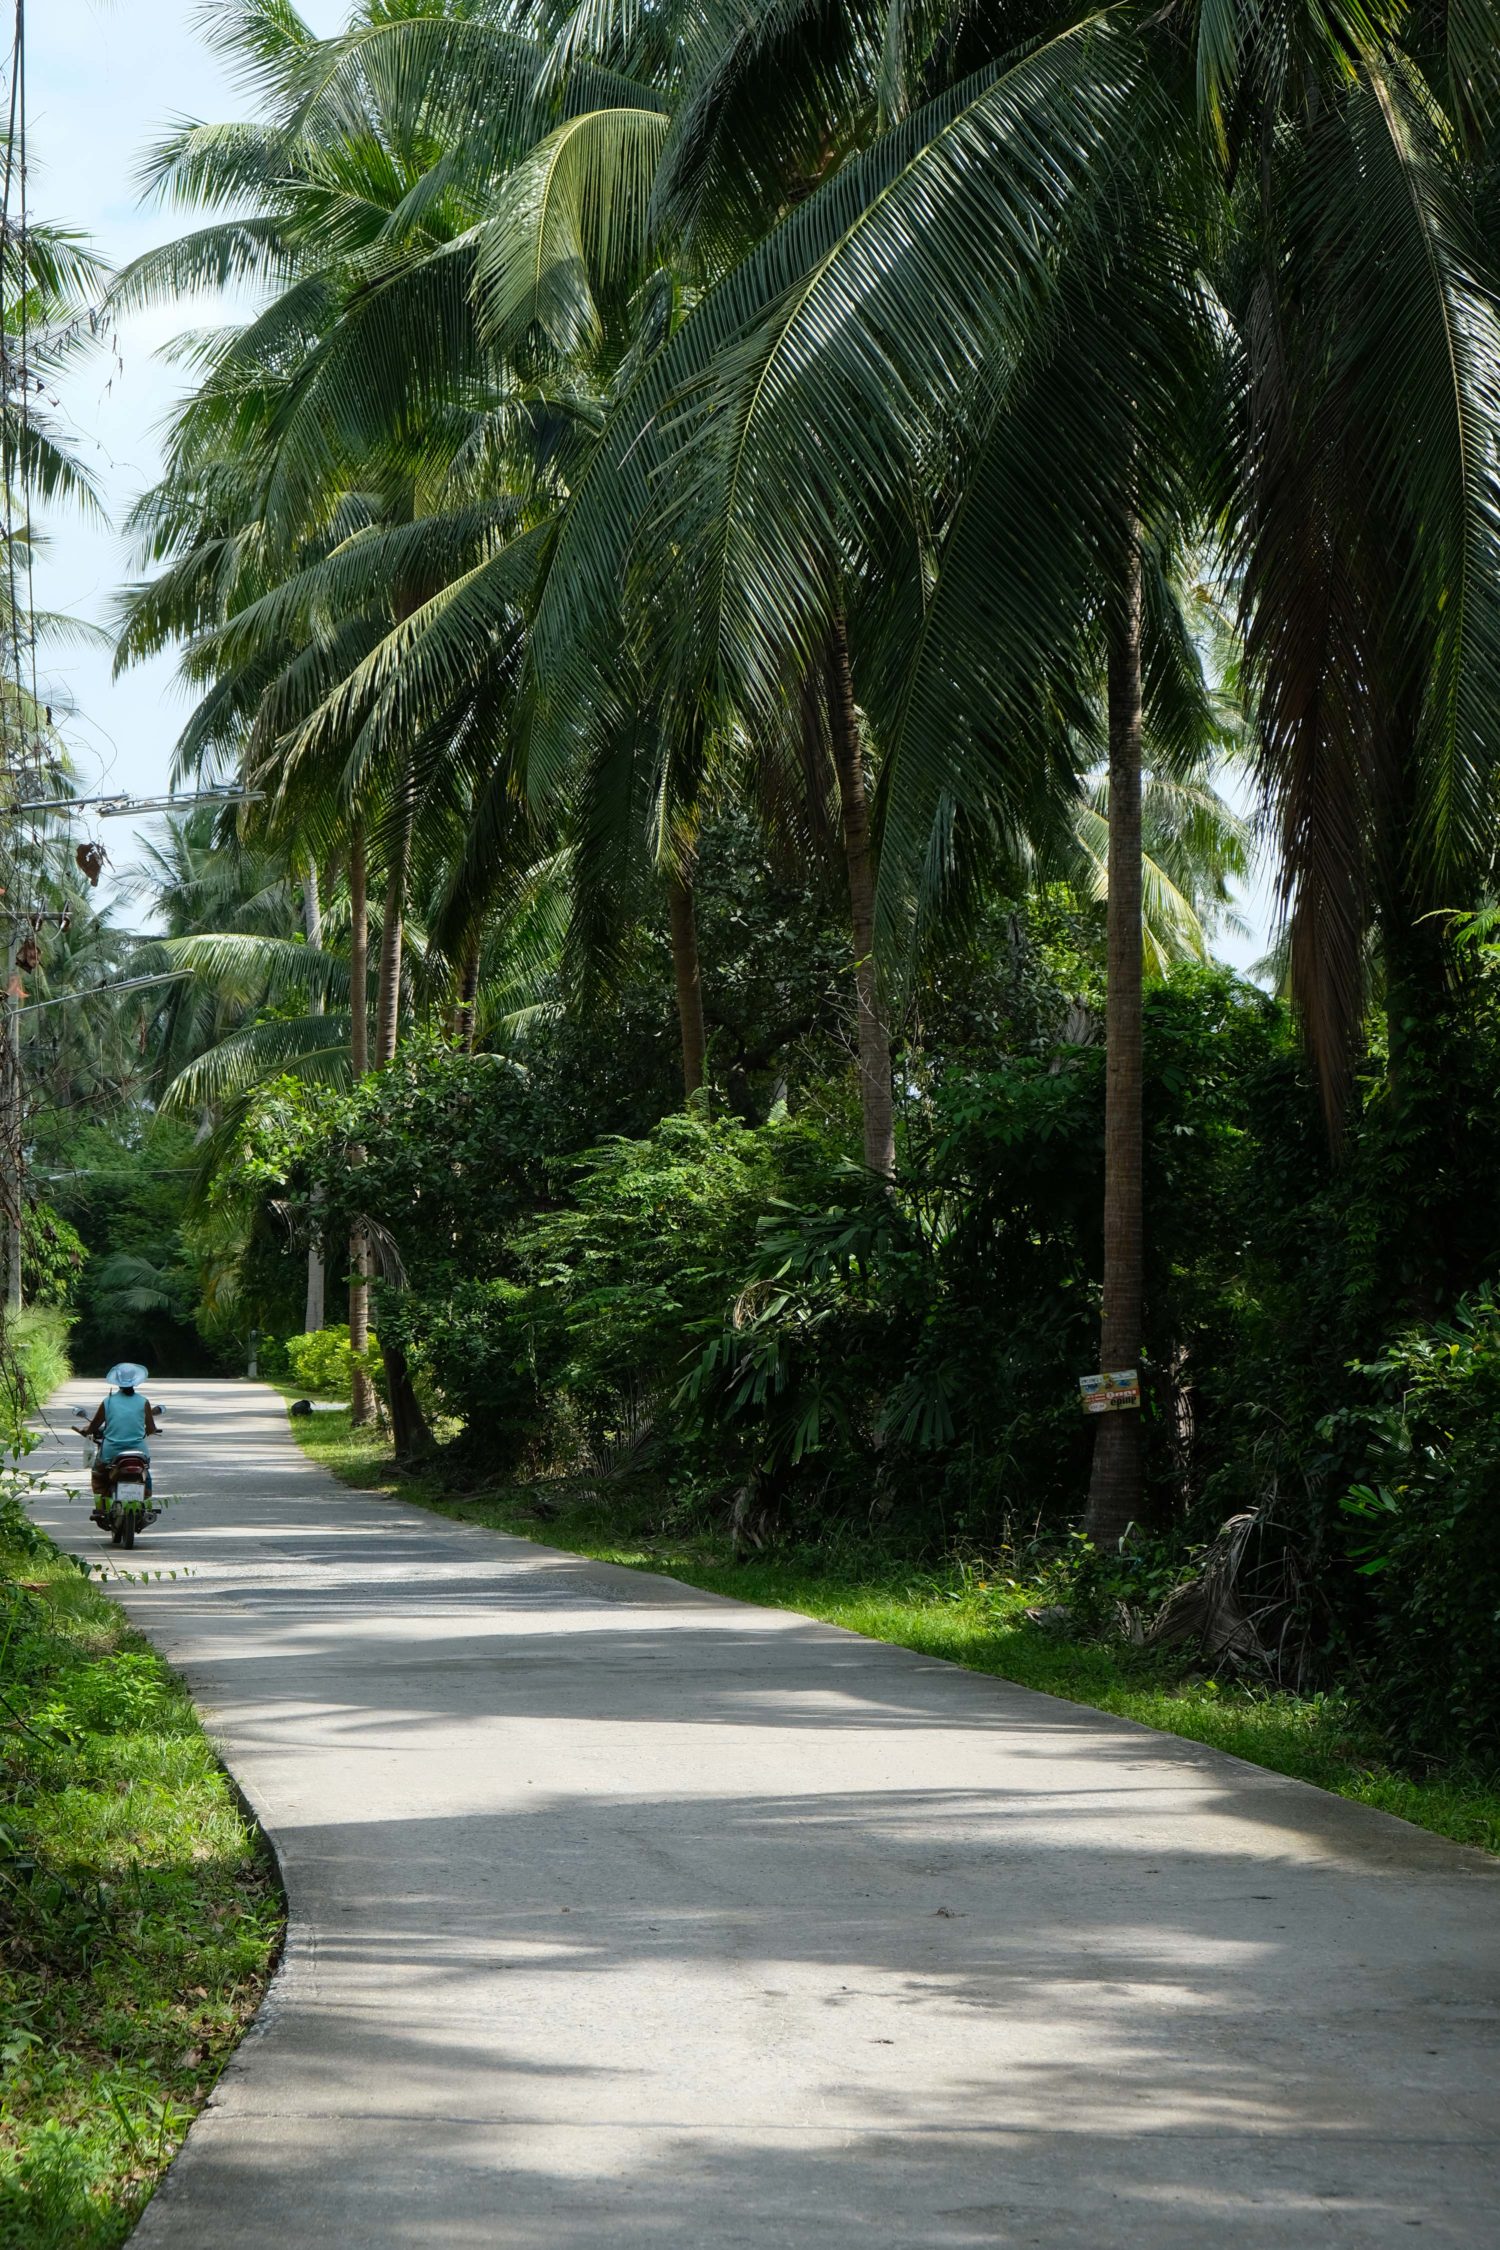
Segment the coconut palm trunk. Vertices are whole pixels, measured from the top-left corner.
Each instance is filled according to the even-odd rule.
[[[357,1082],[369,1069],[368,980],[368,902],[366,853],[362,824],[356,821],[351,832],[349,857],[351,1025],[351,1071]],[[375,1393],[361,1359],[369,1344],[369,1252],[362,1228],[355,1231],[350,1242],[349,1322],[351,1353],[354,1359],[351,1396],[351,1420],[355,1426],[368,1426],[375,1418]],[[351,1162],[361,1153],[351,1150]]]
[[[398,1041],[403,963],[403,930],[414,814],[408,809],[402,818],[389,863],[384,901],[377,1000],[374,1066],[381,1069],[394,1058]]]
[[[380,1070],[393,1060],[398,1042],[403,954],[403,930],[414,814],[408,807],[401,821],[387,874],[381,944],[374,1064]],[[385,1373],[393,1443],[398,1457],[410,1457],[430,1443],[430,1432],[414,1388],[404,1349],[395,1339],[382,1336],[380,1350]]]
[[[367,858],[362,824],[356,821],[351,832],[348,877],[350,903],[351,1071],[356,1080],[364,1076],[369,1069],[368,972],[368,947],[369,943]]]
[[[1108,654],[1109,818],[1107,933],[1105,1172],[1100,1367],[1103,1372],[1138,1369],[1142,1330],[1143,1275],[1142,838],[1142,563],[1139,524],[1132,520],[1127,527],[1125,562],[1110,629]],[[1088,1535],[1099,1544],[1116,1544],[1142,1512],[1141,1419],[1138,1407],[1102,1414],[1096,1433],[1086,1520]]]
[[[456,1043],[464,1054],[474,1053],[477,1027],[477,997],[480,969],[480,952],[478,940],[469,944],[464,954],[460,971],[458,995],[453,1020],[453,1035]]]
[[[705,1078],[706,1036],[697,935],[694,887],[690,862],[684,870],[673,869],[669,875],[669,926],[682,1054],[684,1095],[688,1103],[701,1090]]]
[[[326,1271],[324,1254],[320,1241],[309,1244],[307,1259],[304,1328],[306,1332],[321,1330],[326,1318]],[[303,881],[304,933],[309,948],[320,949],[322,938],[322,922],[318,872],[315,864],[309,866]],[[322,1014],[322,995],[314,995],[310,1003],[310,1012]]]
[[[853,687],[845,627],[842,617],[835,620],[828,662],[828,714],[849,888],[856,1002],[858,1059],[864,1160],[870,1172],[887,1181],[893,1176],[895,1161],[890,1039],[880,1004],[874,954],[876,864],[871,837],[862,740]]]

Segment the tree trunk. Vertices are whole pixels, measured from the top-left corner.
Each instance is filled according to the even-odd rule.
[[[835,622],[829,658],[829,721],[849,884],[857,1017],[857,1030],[864,1161],[870,1172],[887,1181],[894,1175],[895,1158],[890,1039],[880,1006],[874,956],[875,876],[861,738],[843,619]]]
[[[368,987],[368,890],[366,857],[362,825],[356,821],[351,833],[349,871],[351,924],[350,957],[351,1009],[351,1070],[357,1080],[369,1069]]]
[[[1385,1196],[1386,1239],[1379,1262],[1385,1287],[1384,1320],[1431,1324],[1466,1284],[1477,1278],[1471,1202],[1462,1187],[1466,1173],[1463,1142],[1469,1106],[1464,1099],[1463,1043],[1455,1040],[1456,1012],[1445,920],[1398,893],[1382,913],[1387,1039],[1386,1102],[1373,1114],[1393,1156],[1392,1179],[1400,1182]]]
[[[310,865],[303,879],[304,934],[308,945],[316,949],[321,946],[322,930],[319,877],[316,865]],[[322,1003],[314,1003],[320,1010]]]
[[[682,1053],[684,1094],[688,1103],[704,1087],[706,1037],[697,936],[694,890],[690,872],[669,872],[669,909],[670,935]]]
[[[387,877],[382,934],[374,1064],[379,1070],[394,1059],[398,1040],[402,968],[402,941],[413,818],[409,808],[402,820]],[[394,1448],[398,1457],[408,1458],[426,1448],[431,1437],[411,1380],[404,1350],[397,1342],[382,1340],[380,1348],[385,1374]]]
[[[1139,525],[1131,520],[1108,652],[1109,811],[1107,932],[1106,1089],[1101,1372],[1138,1370],[1142,1331],[1143,1268],[1142,1003],[1142,565]],[[1116,1545],[1142,1510],[1141,1421],[1139,1407],[1102,1414],[1097,1427],[1085,1528],[1096,1544]]]
[[[368,1072],[368,912],[366,859],[362,825],[356,821],[351,832],[349,870],[351,921],[351,1069],[356,1082]],[[350,1240],[349,1328],[352,1353],[361,1355],[368,1350],[369,1251],[362,1229],[356,1229]],[[351,1419],[354,1426],[368,1426],[375,1420],[375,1394],[366,1370],[357,1363],[352,1374]],[[351,1151],[351,1161],[359,1154]]]
[[[454,1038],[463,1053],[470,1054],[474,1052],[477,1026],[476,1003],[480,969],[480,950],[476,939],[466,950],[461,967],[457,1007],[454,1016]]]
[[[307,1255],[304,1330],[312,1333],[323,1328],[326,1315],[326,1274],[324,1254],[320,1244],[315,1241],[309,1244]],[[322,922],[317,868],[315,864],[309,867],[303,881],[304,934],[309,948],[321,948]],[[319,1015],[324,1011],[321,996],[315,995],[310,1002],[310,1012]]]
[[[412,1383],[403,1347],[399,1343],[382,1341],[381,1349],[390,1411],[393,1449],[398,1459],[410,1459],[427,1450],[431,1442],[430,1431]]]
[[[393,851],[387,879],[381,940],[374,1063],[377,1070],[390,1062],[395,1054],[398,1037],[401,991],[403,923],[413,819],[409,809],[403,818]]]

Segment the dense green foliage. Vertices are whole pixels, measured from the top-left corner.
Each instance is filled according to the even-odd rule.
[[[1359,1370],[1375,1402],[1345,1408],[1324,1427],[1330,1440],[1361,1472],[1341,1502],[1351,1521],[1349,1547],[1368,1586],[1371,1700],[1415,1752],[1441,1755],[1458,1741],[1493,1757],[1500,1752],[1500,1678],[1494,1658],[1500,1611],[1500,1533],[1494,1499],[1500,1481],[1500,1310],[1488,1286],[1456,1307],[1452,1318],[1392,1342],[1374,1363]]]
[[[352,1391],[354,1360],[349,1329],[346,1323],[332,1323],[320,1329],[287,1337],[284,1347],[288,1376],[294,1385],[318,1395],[349,1401]],[[373,1374],[378,1352],[378,1338],[371,1332],[365,1356]]]
[[[16,1408],[28,1411],[41,1407],[70,1372],[68,1315],[55,1306],[28,1307],[7,1326],[6,1344],[17,1396],[6,1405],[7,1422],[13,1419]]]
[[[88,1252],[76,1229],[52,1207],[40,1201],[26,1206],[23,1217],[23,1292],[26,1305],[66,1308],[71,1305]]]
[[[411,1043],[386,1072],[344,1095],[284,1081],[262,1100],[231,1168],[236,1190],[258,1178],[291,1217],[338,1240],[364,1215],[384,1247],[380,1325],[401,1338],[439,1413],[475,1432],[495,1464],[533,1466],[650,1434],[662,1457],[696,1477],[793,1480],[823,1508],[875,1486],[928,1534],[940,1521],[990,1534],[1016,1514],[1068,1514],[1086,1447],[1073,1381],[1086,1360],[1099,1258],[1102,1050],[1036,1032],[1038,991],[1046,966],[1023,951],[1017,1014],[972,1037],[962,1060],[912,1047],[913,1085],[896,1194],[874,1193],[852,1158],[850,1109],[835,1080],[805,1112],[750,1124],[707,1103],[582,1154],[571,1148],[573,1109],[553,1103],[548,1053],[470,1057]],[[1289,1098],[1315,1151],[1316,1130],[1282,1010],[1253,988],[1207,971],[1186,972],[1153,992],[1148,1018],[1154,1423],[1166,1433],[1183,1392],[1201,1393],[1203,1424],[1193,1462],[1177,1463],[1164,1436],[1157,1473],[1165,1513],[1182,1478],[1197,1492],[1212,1472],[1240,1370],[1278,1272],[1256,1249],[1265,1148],[1251,1129],[1256,1107]]]
[[[232,1177],[257,1180],[291,1223],[288,1260],[309,1224],[336,1239],[363,1216],[383,1245],[376,1294],[381,1331],[399,1336],[458,1479],[647,1471],[697,1520],[733,1525],[742,1545],[872,1538],[915,1559],[1067,1532],[1086,1470],[1089,1430],[1075,1403],[1098,1301],[1103,1052],[1064,1003],[1087,933],[1017,924],[1007,968],[983,963],[992,1010],[955,1051],[912,1033],[895,1190],[873,1190],[855,1161],[848,1098],[833,1078],[793,1113],[749,1125],[711,1097],[641,1133],[574,1149],[574,1102],[554,1102],[547,1039],[502,1057],[412,1043],[389,1069],[345,1094],[279,1083],[246,1126]],[[1223,972],[1186,968],[1150,990],[1146,1005],[1147,1479],[1161,1593],[1237,1508],[1257,1511],[1256,1589],[1267,1620],[1262,1684],[1362,1682],[1392,1732],[1414,1750],[1485,1757],[1495,1742],[1492,1648],[1498,1588],[1482,1509],[1493,1457],[1493,1317],[1484,1298],[1454,1331],[1422,1324],[1396,1248],[1408,1220],[1393,1193],[1406,1117],[1375,1070],[1341,1160],[1329,1156],[1312,1082],[1284,1006]],[[1487,984],[1479,982],[1464,1017],[1475,1106],[1464,1114],[1468,1193],[1487,1210],[1500,1192],[1500,1145],[1478,1099],[1485,1072],[1500,1063]],[[1474,1287],[1495,1253],[1482,1224],[1453,1246],[1445,1287]],[[1365,1484],[1388,1543],[1375,1576],[1350,1491]],[[1392,1403],[1371,1407],[1369,1354],[1394,1337],[1375,1371]],[[1100,1606],[1073,1587],[1078,1614],[1107,1620],[1119,1588]]]
[[[100,1374],[117,1358],[137,1358],[160,1373],[192,1372],[211,1364],[209,1340],[215,1333],[212,1246],[188,1237],[187,1204],[192,1173],[193,1136],[187,1128],[125,1102],[81,1122],[71,1118],[41,1121],[37,1152],[50,1173],[51,1212],[41,1206],[30,1222],[32,1237],[49,1222],[68,1252],[63,1286],[29,1290],[28,1300],[61,1302],[75,1313],[72,1348],[78,1366]]]

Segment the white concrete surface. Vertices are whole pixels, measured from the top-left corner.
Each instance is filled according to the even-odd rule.
[[[133,1616],[185,1675],[282,1857],[293,1917],[285,1968],[134,2239],[145,2250],[642,2250],[971,2250],[971,2246],[1162,2250],[1496,2244],[1498,1865],[1411,1828],[1180,1741],[794,1617],[740,1606],[338,1489],[295,1449],[274,1394],[242,1383],[161,1383],[170,1418],[156,1455],[169,1510],[128,1563],[190,1574],[117,1589]],[[40,1513],[69,1545],[107,1560],[112,1552],[61,1491]]]

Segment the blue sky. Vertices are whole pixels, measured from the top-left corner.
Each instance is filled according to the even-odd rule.
[[[142,153],[162,127],[184,115],[214,119],[243,114],[242,98],[195,31],[200,0],[48,0],[30,10],[28,41],[33,210],[84,228],[111,263],[119,265],[182,228],[182,215],[138,204],[134,183]],[[70,374],[63,405],[104,490],[116,524],[155,474],[160,458],[156,432],[182,381],[156,354],[183,326],[211,324],[237,308],[206,298],[187,309],[169,306],[122,324],[118,340],[120,365],[103,351]],[[74,708],[69,734],[87,792],[106,786],[150,795],[166,788],[171,750],[186,713],[171,657],[141,666],[114,681],[107,653],[58,647],[44,655],[50,686],[59,704]],[[131,572],[128,544],[117,530],[97,530],[58,518],[50,525],[50,547],[37,584],[39,603],[109,624],[114,593]],[[1255,928],[1249,941],[1226,939],[1218,950],[1242,968],[1265,950],[1270,896],[1263,876],[1245,907]],[[331,33],[345,16],[344,0],[301,0],[301,12],[316,31]],[[102,833],[114,858],[124,865],[132,852],[128,822],[111,820]]]

